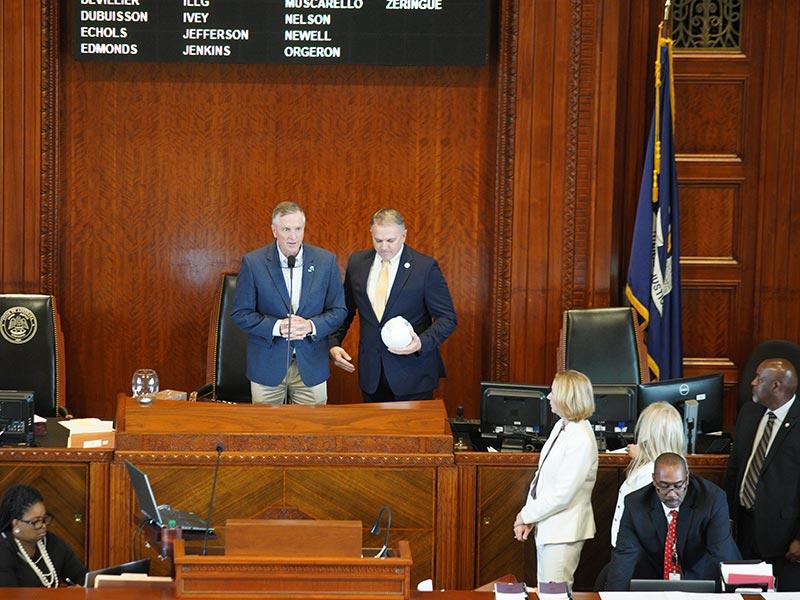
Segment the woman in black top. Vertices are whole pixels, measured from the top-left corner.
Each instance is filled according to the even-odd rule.
[[[87,569],[64,541],[46,530],[53,517],[47,513],[41,494],[34,488],[24,485],[16,485],[7,489],[0,503],[0,587],[55,587],[82,584]]]

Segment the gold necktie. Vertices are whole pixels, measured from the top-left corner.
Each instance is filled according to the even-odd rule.
[[[376,285],[373,306],[378,321],[381,321],[386,305],[388,294],[389,268],[390,262],[387,260],[382,260],[381,266]]]

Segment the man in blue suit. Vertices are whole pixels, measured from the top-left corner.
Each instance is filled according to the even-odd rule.
[[[690,474],[684,457],[673,453],[664,453],[655,460],[653,484],[628,495],[625,501],[625,509],[608,571],[606,590],[628,591],[630,579],[670,579],[674,577],[688,580],[719,579],[719,562],[741,559],[740,553],[731,535],[728,507],[725,494],[719,487],[708,481]]]
[[[355,370],[351,356],[340,346],[357,311],[360,323],[359,360],[359,382],[365,402],[431,399],[441,377],[445,376],[444,366],[438,349],[456,327],[456,315],[447,284],[436,260],[405,245],[406,229],[403,217],[396,209],[381,209],[372,216],[370,229],[374,248],[354,253],[349,259],[345,276],[345,297],[347,315],[340,328],[329,337],[330,355],[336,366],[350,373]],[[411,342],[403,347],[386,347],[381,338],[381,327],[397,315],[403,317],[412,325]]]
[[[327,381],[329,374],[327,337],[339,327],[347,314],[340,274],[334,255],[326,250],[304,243],[305,216],[300,206],[293,202],[282,202],[275,207],[272,216],[272,231],[276,241],[244,256],[237,280],[236,294],[231,316],[235,323],[248,334],[247,359],[247,375],[251,382],[251,395],[254,403],[282,404],[287,396],[291,402],[301,404],[324,404],[327,400]]]

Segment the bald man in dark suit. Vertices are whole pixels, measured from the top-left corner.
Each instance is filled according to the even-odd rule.
[[[773,565],[779,591],[800,591],[800,427],[798,423],[800,408],[796,400],[797,378],[795,367],[786,359],[774,358],[762,362],[752,383],[754,401],[742,406],[737,419],[735,443],[729,459],[726,475],[726,484],[731,514],[736,522],[737,540],[744,558],[765,560]]]

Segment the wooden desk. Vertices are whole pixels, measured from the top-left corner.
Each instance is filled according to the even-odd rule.
[[[538,454],[454,452],[441,401],[382,405],[339,405],[323,407],[265,407],[162,401],[145,408],[124,397],[118,421],[117,452],[58,448],[0,448],[0,489],[22,481],[40,489],[57,520],[53,527],[93,569],[150,555],[132,521],[137,509],[122,461],[130,460],[149,474],[158,501],[206,515],[217,442],[224,442],[213,523],[221,532],[214,545],[224,544],[224,521],[229,518],[264,518],[283,506],[315,519],[359,519],[364,525],[364,545],[373,545],[377,539],[366,533],[381,506],[390,506],[394,514],[392,545],[402,538],[410,541],[414,562],[411,584],[432,577],[437,588],[471,589],[511,571],[520,580],[535,582],[535,549],[532,541],[522,545],[511,538],[511,524],[524,499],[538,461]],[[602,454],[593,498],[597,535],[585,547],[575,583],[577,590],[591,589],[597,572],[610,558],[610,529],[618,488],[629,460],[626,455]],[[721,484],[727,456],[690,456],[691,471]]]
[[[357,520],[364,524],[363,543],[369,548],[379,540],[368,533],[382,505],[392,507],[393,517],[390,546],[402,539],[410,541],[414,559],[412,583],[429,578],[451,585],[456,548],[450,533],[456,530],[457,476],[447,416],[441,401],[321,406],[262,406],[158,401],[144,408],[130,398],[120,397],[117,419],[117,446],[110,474],[110,522],[116,524],[109,532],[110,562],[122,562],[147,555],[133,526],[133,515],[137,510],[123,462],[127,459],[149,475],[157,501],[206,516],[218,442],[224,444],[212,522],[219,536],[212,544],[224,545],[226,519],[262,518],[278,507],[291,507],[314,519]]]
[[[40,588],[8,588],[0,589],[0,600],[176,600],[173,590],[140,589],[136,588],[123,589],[119,588],[84,589],[76,588],[61,588],[53,590],[44,590]],[[493,600],[494,594],[490,592],[458,591],[447,591],[443,592],[412,592],[411,600]],[[575,600],[599,600],[599,594],[584,592],[577,592],[573,595]],[[760,595],[744,595],[745,600],[762,600]],[[531,600],[536,598],[536,594],[529,594]],[[636,594],[631,594],[631,599],[635,600]],[[344,597],[340,600],[348,600]]]
[[[64,539],[89,568],[98,568],[108,564],[107,542],[108,520],[108,489],[109,467],[114,451],[39,447],[1,447],[0,452],[0,490],[19,483],[33,486],[41,492],[48,510],[56,518],[50,529]]]
[[[523,544],[512,539],[512,524],[516,514],[523,505],[538,462],[539,453],[503,453],[459,452],[454,455],[458,471],[459,526],[456,545],[462,550],[456,568],[454,588],[471,589],[511,572],[519,581],[536,582],[536,559],[535,544],[532,538]],[[575,590],[591,590],[599,570],[610,560],[610,532],[619,486],[624,480],[629,459],[626,454],[600,454],[597,480],[591,497],[597,530],[595,538],[585,544],[574,583]],[[690,471],[721,485],[727,460],[725,455],[691,455],[689,459]]]

